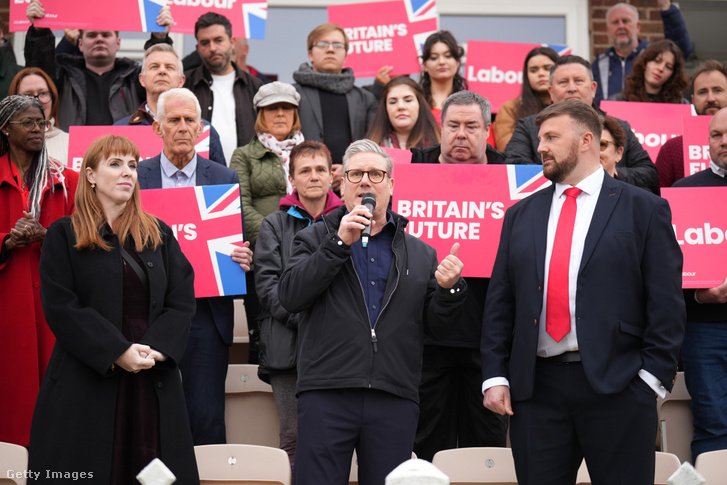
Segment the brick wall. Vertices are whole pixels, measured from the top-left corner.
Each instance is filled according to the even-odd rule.
[[[591,60],[610,46],[606,32],[606,22],[605,15],[609,7],[619,2],[619,0],[589,0],[591,52]],[[639,17],[641,24],[641,32],[639,38],[643,38],[652,42],[656,40],[663,39],[663,24],[656,0],[626,0],[626,2],[635,6],[639,11]]]

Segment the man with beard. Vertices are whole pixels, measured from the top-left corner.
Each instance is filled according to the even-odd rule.
[[[228,167],[233,151],[238,147],[247,145],[255,135],[254,127],[256,118],[253,99],[262,82],[237,66],[232,60],[235,39],[232,35],[232,26],[227,18],[217,13],[209,12],[199,17],[195,25],[196,49],[202,61],[202,65],[186,72],[186,81],[184,85],[196,95],[202,108],[202,118],[209,120],[219,133],[226,161]]]
[[[670,209],[665,200],[612,178],[599,165],[601,126],[596,110],[581,101],[569,100],[549,106],[536,117],[544,173],[554,184],[528,197],[507,211],[486,301],[482,340],[484,405],[494,412],[511,415],[510,435],[519,484],[527,485],[546,483],[575,484],[577,471],[584,457],[594,483],[614,483],[653,484],[657,414],[655,397],[672,388],[686,315],[681,290],[682,255],[672,229]]]
[[[597,109],[593,103],[597,85],[593,78],[590,63],[579,56],[570,55],[560,57],[551,69],[549,93],[554,104],[568,100],[577,100]],[[626,140],[622,157],[615,176],[619,180],[642,187],[658,194],[658,173],[648,154],[635,136],[628,122],[615,118],[626,132]],[[538,153],[538,128],[535,123],[536,114],[518,120],[514,133],[504,152],[507,164],[536,164],[541,163]],[[605,115],[600,109],[598,114]]]
[[[692,95],[691,99],[697,115],[706,115],[713,116],[721,109],[727,106],[727,67],[721,62],[714,60],[707,60],[696,68],[692,76],[691,87]],[[667,140],[662,146],[656,159],[655,163],[658,173],[660,187],[670,187],[676,182],[685,177],[683,147],[683,136],[679,135]]]

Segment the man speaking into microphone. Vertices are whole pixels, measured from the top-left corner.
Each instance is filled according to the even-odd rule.
[[[387,474],[411,456],[418,419],[418,386],[420,380],[424,334],[437,339],[446,338],[460,317],[461,307],[466,297],[466,282],[460,277],[463,265],[457,256],[458,243],[439,264],[433,247],[404,232],[408,219],[386,209],[393,190],[392,161],[379,145],[368,139],[352,143],[344,154],[342,191],[345,206],[323,217],[323,223],[314,225],[296,234],[288,265],[282,275],[278,290],[281,304],[291,313],[299,313],[298,344],[298,439],[295,467],[295,484],[347,483],[353,450],[357,451],[359,480],[362,485],[383,485]],[[362,243],[362,232],[367,227],[371,228],[366,248]],[[375,203],[365,207],[364,196],[372,193]]]

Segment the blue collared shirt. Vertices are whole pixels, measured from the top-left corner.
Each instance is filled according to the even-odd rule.
[[[160,159],[162,188],[188,187],[192,187],[196,185],[197,154],[195,153],[191,161],[181,170],[171,163],[162,150]]]
[[[392,214],[388,214],[388,221],[379,233],[370,237],[367,248],[363,248],[362,243],[360,239],[352,245],[352,260],[363,290],[371,326],[373,328],[380,313],[389,273],[393,260],[392,245],[396,227]]]

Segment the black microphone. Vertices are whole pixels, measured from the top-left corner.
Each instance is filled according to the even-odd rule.
[[[362,205],[367,208],[372,215],[376,206],[376,196],[372,193],[365,193],[362,198]],[[370,224],[364,228],[361,235],[362,245],[365,249],[367,247],[369,239],[371,235],[371,224]]]

